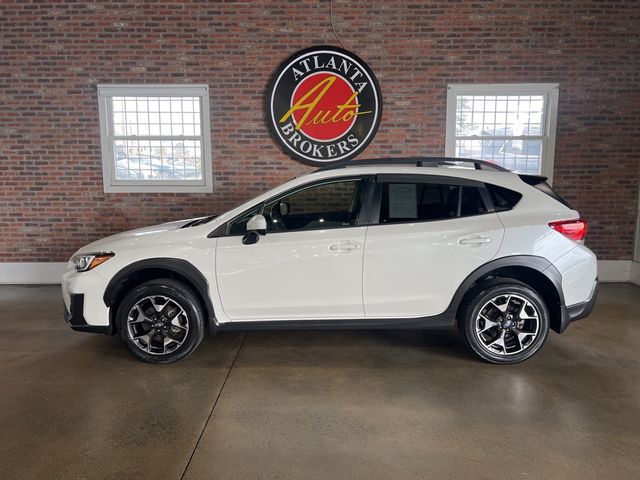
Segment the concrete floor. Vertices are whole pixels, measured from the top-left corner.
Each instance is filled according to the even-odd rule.
[[[551,334],[545,348],[529,362],[513,367],[492,366],[473,360],[452,335],[409,331],[260,332],[226,333],[206,339],[191,358],[170,366],[154,366],[135,361],[116,338],[73,332],[63,323],[59,287],[0,287],[0,422],[0,461],[3,478],[108,479],[122,478],[187,479],[425,479],[474,478],[541,479],[640,478],[640,288],[630,285],[604,285],[593,316],[571,326],[563,336]]]

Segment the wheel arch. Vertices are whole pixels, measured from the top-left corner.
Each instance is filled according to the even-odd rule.
[[[186,260],[173,258],[153,258],[135,262],[125,267],[115,274],[109,282],[103,295],[103,300],[106,306],[110,308],[109,328],[110,334],[115,334],[117,329],[116,320],[117,308],[115,308],[128,291],[146,281],[159,278],[170,278],[181,282],[188,286],[199,297],[206,316],[205,325],[210,332],[215,324],[214,308],[208,292],[208,282],[202,273],[192,264]]]
[[[566,310],[562,286],[562,276],[552,263],[542,257],[527,255],[516,255],[494,260],[480,267],[469,275],[460,286],[454,295],[451,307],[456,319],[459,319],[466,300],[477,285],[486,280],[493,278],[510,278],[518,280],[528,285],[539,293],[545,302],[550,314],[551,329],[560,333],[566,328]]]

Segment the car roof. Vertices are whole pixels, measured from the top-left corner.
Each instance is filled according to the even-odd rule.
[[[301,180],[331,178],[358,175],[395,174],[427,175],[453,177],[492,183],[520,191],[528,189],[527,181],[523,181],[525,177],[535,178],[535,183],[546,180],[546,177],[538,176],[522,175],[508,170],[498,165],[484,161],[471,159],[462,159],[447,157],[410,157],[406,158],[387,158],[363,160],[356,160],[334,164],[319,169],[311,173],[298,177]]]
[[[352,176],[389,174],[436,176],[449,177],[486,182],[504,186],[510,188],[517,186],[518,188],[525,188],[529,186],[521,180],[518,174],[510,172],[478,170],[467,168],[443,167],[445,168],[428,168],[402,165],[382,166],[372,165],[358,166],[354,166],[348,168],[321,170],[304,175],[296,179],[304,183],[312,180],[316,180],[336,178]]]

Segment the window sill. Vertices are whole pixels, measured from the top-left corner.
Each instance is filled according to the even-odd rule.
[[[212,185],[177,185],[173,184],[174,185],[114,185],[104,186],[104,192],[107,193],[212,193],[213,191]]]

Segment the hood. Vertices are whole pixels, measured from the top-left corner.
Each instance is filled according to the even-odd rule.
[[[84,253],[106,251],[110,251],[118,248],[127,247],[133,247],[141,243],[157,242],[159,238],[168,232],[184,228],[189,228],[195,226],[204,224],[216,217],[214,216],[207,216],[175,221],[136,229],[123,232],[100,239],[82,247],[75,253]]]

